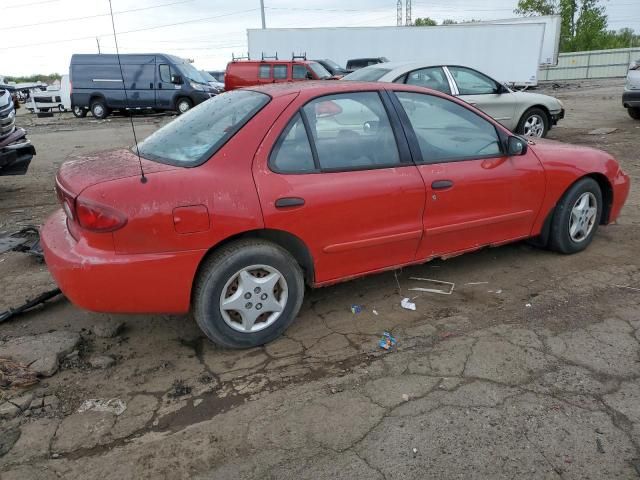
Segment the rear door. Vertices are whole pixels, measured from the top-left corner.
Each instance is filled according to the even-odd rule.
[[[425,198],[424,183],[416,166],[412,163],[407,145],[396,116],[387,115],[388,109],[378,91],[345,93],[315,98],[300,109],[300,102],[294,103],[276,122],[259,149],[254,164],[254,175],[267,228],[289,232],[307,245],[314,260],[316,283],[326,283],[347,277],[412,262],[422,235],[422,220]]]
[[[417,258],[426,258],[459,253],[490,245],[494,245],[529,236],[544,196],[545,176],[541,164],[531,151],[522,156],[510,157],[503,154],[502,141],[494,125],[486,119],[461,105],[444,97],[413,92],[396,91],[396,106],[407,128],[407,134],[427,190],[424,218],[425,233]]]
[[[131,108],[151,108],[155,106],[155,58],[147,56],[122,56],[122,72],[124,77],[126,88],[126,95],[127,105],[124,101],[122,105]]]
[[[511,92],[507,92],[501,93],[501,87],[496,81],[485,75],[475,70],[466,67],[454,66],[446,67],[452,78],[459,97],[487,114],[511,130],[515,129],[515,112],[516,100],[514,96]]]
[[[439,91],[450,95],[453,93],[449,79],[443,68],[444,67],[436,66],[434,67],[428,67],[412,71],[402,76],[395,80],[395,83],[404,83],[410,85],[425,87]]]

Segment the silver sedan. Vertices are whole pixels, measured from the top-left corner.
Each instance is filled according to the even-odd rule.
[[[426,87],[456,96],[477,107],[516,133],[538,137],[544,137],[550,128],[564,117],[564,107],[560,100],[550,96],[534,93],[513,91],[503,84],[476,70],[465,66],[447,65],[434,66],[416,62],[389,62],[364,68],[343,77],[343,80],[394,82]]]

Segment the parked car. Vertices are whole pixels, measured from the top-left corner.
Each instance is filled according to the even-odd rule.
[[[275,83],[292,82],[310,80],[325,80],[331,78],[331,74],[321,65],[315,61],[301,60],[234,60],[228,64],[225,76],[225,90],[230,91],[238,88]]]
[[[306,284],[318,287],[381,271],[533,237],[552,250],[569,255],[589,246],[599,226],[616,221],[630,189],[629,178],[610,154],[596,149],[516,136],[469,103],[439,92],[405,84],[338,82],[301,82],[237,90],[216,96],[152,134],[140,144],[141,166],[132,150],[109,152],[63,164],[56,176],[56,189],[63,209],[51,215],[41,231],[46,264],[65,295],[76,305],[95,311],[141,313],[192,313],[209,339],[228,347],[251,347],[276,339],[294,320],[302,304]]]
[[[219,82],[218,80],[207,72],[202,70],[200,73],[202,77],[214,91],[218,94],[224,92],[224,83]]]
[[[623,105],[627,110],[630,117],[636,120],[640,120],[640,58],[634,62],[630,64],[626,80],[622,101]]]
[[[332,76],[340,78],[352,72],[344,68],[335,62],[329,59],[324,59],[320,60],[313,60],[323,66]]]
[[[26,137],[26,130],[16,127],[15,122],[16,114],[14,104],[14,100],[11,90],[0,84],[0,176],[11,175],[22,175],[26,173],[34,155],[36,154],[35,149],[31,143]]]
[[[213,77],[219,82],[224,84],[224,81],[225,71],[209,71],[206,73],[208,73]]]
[[[460,98],[480,109],[514,132],[528,136],[545,137],[551,127],[564,118],[565,112],[562,102],[554,97],[534,93],[513,91],[505,85],[478,71],[468,67],[454,65],[442,66],[425,65],[424,63],[399,63],[392,62],[365,68],[346,76],[342,80],[393,82],[421,86],[437,90]]]
[[[182,113],[217,94],[207,83],[196,69],[186,60],[168,54],[120,54],[121,72],[117,54],[76,54],[72,56],[70,68],[70,79],[72,87],[71,101],[74,114],[79,117],[84,117],[90,109],[94,117],[102,119],[108,116],[112,110],[134,110],[152,109],[157,111],[174,110]]]
[[[389,62],[389,60],[385,57],[374,57],[372,58],[360,58],[352,59],[348,60],[346,66],[346,70],[352,72],[359,69],[364,68],[368,66]]]

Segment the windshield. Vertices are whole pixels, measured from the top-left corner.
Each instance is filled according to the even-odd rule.
[[[269,102],[270,96],[252,91],[237,90],[218,95],[202,103],[155,132],[139,144],[139,152],[144,158],[162,163],[179,166],[194,166],[202,164],[216,152],[262,108]]]
[[[202,76],[200,72],[194,67],[190,64],[186,63],[178,64],[176,66],[181,72],[184,77],[189,80],[197,83],[206,84],[207,82]]]
[[[328,59],[322,60],[332,68],[336,70],[344,70],[342,67],[335,62],[331,60]]]
[[[204,71],[200,71],[199,73],[206,82],[217,82],[217,80],[211,75],[208,72]]]
[[[349,74],[342,78],[342,80],[361,81],[377,81],[391,70],[389,69],[373,67],[366,67]]]
[[[331,77],[331,75],[323,66],[316,62],[309,62],[309,66],[313,71],[318,78],[322,79],[326,79]]]

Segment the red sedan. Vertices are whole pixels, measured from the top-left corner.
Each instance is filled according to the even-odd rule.
[[[616,220],[629,192],[629,178],[609,153],[540,139],[533,141],[518,137],[478,110],[450,96],[422,88],[396,84],[340,82],[307,82],[231,91],[211,99],[157,131],[139,145],[144,182],[135,152],[123,150],[65,163],[57,174],[56,187],[63,209],[53,215],[41,230],[47,265],[66,296],[78,306],[99,312],[180,313],[191,311],[210,340],[229,347],[250,347],[268,342],[279,336],[295,318],[303,301],[305,284],[317,287],[368,274],[533,237],[550,249],[567,254],[581,251],[591,242],[598,227]]]

